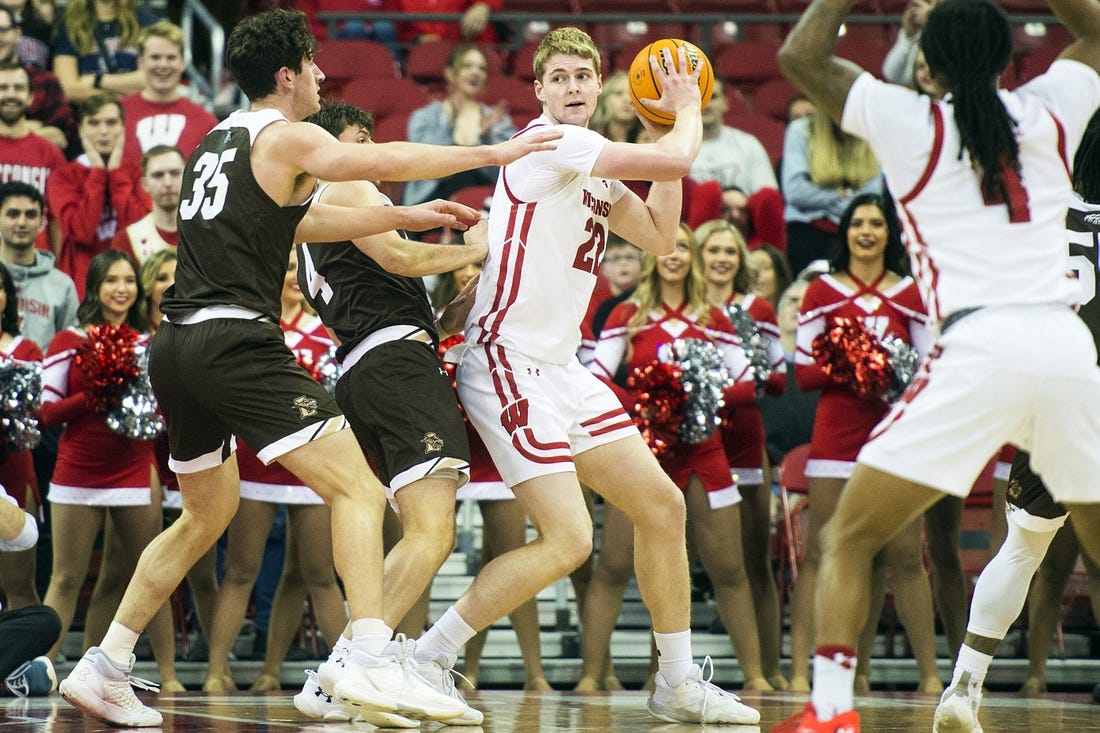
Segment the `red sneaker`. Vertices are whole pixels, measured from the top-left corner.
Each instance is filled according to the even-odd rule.
[[[853,710],[840,714],[828,721],[819,721],[812,704],[808,702],[804,710],[796,714],[784,721],[775,725],[771,729],[771,733],[860,733],[860,719],[858,713]]]

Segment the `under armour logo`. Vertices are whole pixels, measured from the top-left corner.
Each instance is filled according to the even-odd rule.
[[[425,454],[436,453],[442,451],[445,441],[432,431],[424,434],[423,438],[419,441],[425,445]]]
[[[853,658],[849,655],[841,652],[838,652],[833,655],[832,661],[838,665],[845,669],[852,669]]]
[[[311,417],[317,414],[317,402],[314,398],[302,395],[294,399],[292,404],[299,412],[300,419]]]

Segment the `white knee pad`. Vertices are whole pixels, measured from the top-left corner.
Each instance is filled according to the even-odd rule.
[[[1008,528],[1006,540],[997,554],[982,571],[975,587],[968,626],[970,633],[993,639],[1003,639],[1013,621],[1018,617],[1023,608],[1032,579],[1058,530],[1065,522],[1066,516],[1055,519],[1037,518],[1017,509],[1008,513]]]

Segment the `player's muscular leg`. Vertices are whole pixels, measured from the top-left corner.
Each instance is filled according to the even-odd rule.
[[[403,536],[386,556],[383,589],[385,604],[384,620],[393,628],[397,626],[428,585],[455,545],[455,494],[458,486],[453,479],[428,477],[414,482],[398,490],[396,496],[400,511]]]
[[[1094,564],[1100,564],[1100,503],[1084,504],[1066,504],[1072,517],[1073,526],[1081,546],[1082,552],[1088,555]]]
[[[635,526],[635,567],[639,588],[652,617],[654,632],[673,633],[687,629],[690,621],[690,586],[685,537],[686,510],[682,493],[664,472],[640,437],[636,435],[584,452],[576,457],[578,470],[583,481],[625,512]]]
[[[473,630],[481,630],[497,619],[507,614],[551,583],[569,573],[590,555],[592,547],[592,523],[575,473],[563,472],[534,478],[511,487],[538,533],[538,538],[524,546],[496,557],[481,570],[468,591],[455,603],[455,609]]]
[[[332,508],[332,539],[336,572],[345,579],[350,618],[380,618],[383,612],[382,587],[382,549],[381,528],[386,499],[384,487],[370,470],[351,430],[341,430],[310,442],[279,457],[279,461],[319,495]]]
[[[867,616],[870,602],[867,590],[872,559],[888,541],[942,496],[941,492],[858,463],[843,492],[835,513],[822,532],[823,555],[817,582],[816,644],[841,644],[854,647]]]
[[[178,476],[184,509],[179,519],[147,546],[142,555],[116,615],[116,621],[133,630],[143,630],[153,615],[179,584],[187,572],[219,537],[236,512],[239,498],[239,478],[235,456],[219,466],[202,471]]]

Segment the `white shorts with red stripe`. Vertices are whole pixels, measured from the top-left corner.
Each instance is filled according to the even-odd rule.
[[[1100,372],[1096,365],[1096,350],[1088,328],[1067,306],[990,306],[963,318],[942,335],[904,395],[875,429],[859,454],[858,462],[949,494],[965,497],[986,465],[1006,442],[1031,452],[1031,465],[1058,502],[1100,503],[1100,449]]]
[[[510,487],[539,476],[574,471],[573,456],[597,447],[637,434],[637,429],[612,392],[575,358],[566,364],[556,364],[533,359],[490,342],[482,345],[471,345],[462,356],[457,373],[458,393],[467,414],[483,440],[505,484]]]

